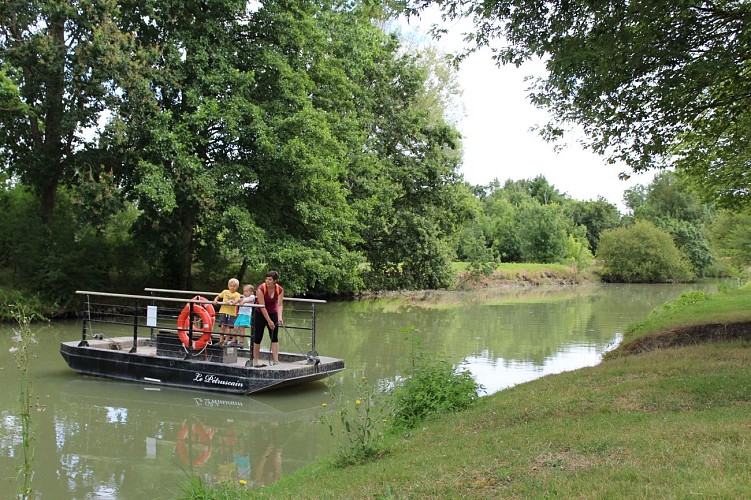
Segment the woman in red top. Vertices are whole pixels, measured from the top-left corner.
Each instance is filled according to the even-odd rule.
[[[279,325],[283,324],[283,306],[284,290],[277,282],[279,274],[275,271],[268,271],[264,282],[256,288],[257,304],[265,307],[255,307],[255,317],[253,321],[253,366],[259,366],[260,345],[264,334],[264,329],[268,327],[271,339],[272,365],[278,364],[279,345],[278,340],[278,331]]]

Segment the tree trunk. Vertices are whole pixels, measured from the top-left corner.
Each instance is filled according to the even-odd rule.
[[[240,267],[237,274],[237,278],[240,282],[242,284],[244,280],[244,276],[247,271],[248,263],[247,258],[244,257],[243,259]]]
[[[44,132],[40,170],[41,178],[37,179],[40,198],[40,207],[42,220],[45,225],[49,223],[54,209],[57,189],[64,170],[62,123],[65,110],[63,105],[65,81],[65,60],[66,48],[65,43],[64,18],[53,18],[50,22],[50,36],[54,49],[54,62],[49,80],[44,109]]]
[[[181,260],[179,264],[179,278],[181,290],[189,290],[192,285],[192,237],[195,225],[195,213],[189,209],[184,209],[183,213],[181,229]]]

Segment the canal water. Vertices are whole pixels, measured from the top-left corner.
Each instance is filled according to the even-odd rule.
[[[36,498],[116,499],[174,498],[190,474],[208,481],[243,479],[252,488],[269,483],[334,451],[337,446],[320,418],[335,407],[323,383],[245,397],[157,387],[80,376],[68,369],[59,352],[59,342],[80,338],[81,324],[69,321],[33,325],[36,357],[30,363],[33,397],[33,487]],[[416,338],[421,349],[470,370],[487,394],[549,374],[597,364],[605,351],[617,346],[628,323],[641,320],[654,308],[690,289],[715,290],[714,285],[605,285],[463,292],[428,292],[377,299],[328,303],[318,308],[317,352],[344,359],[347,369],[329,380],[354,400],[356,383],[363,375],[372,384],[390,385],[405,370]],[[19,485],[18,467],[23,463],[19,397],[19,373],[11,351],[14,325],[0,325],[0,417],[0,491],[9,498]],[[280,335],[282,350],[295,351],[299,348]]]

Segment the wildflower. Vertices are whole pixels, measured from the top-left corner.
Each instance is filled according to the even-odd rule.
[[[360,405],[361,404],[361,400],[359,399],[358,398],[355,402],[356,405]]]
[[[243,479],[241,479],[240,478],[239,483],[244,486],[247,484],[247,481]]]
[[[322,407],[327,407],[327,403],[322,403]]]

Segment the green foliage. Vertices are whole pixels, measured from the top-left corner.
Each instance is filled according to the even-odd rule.
[[[567,263],[571,265],[577,275],[590,267],[594,259],[587,240],[586,230],[583,226],[579,226],[578,231],[574,231],[568,235],[565,250]]]
[[[328,413],[323,416],[321,422],[328,426],[331,436],[339,440],[339,448],[334,459],[336,467],[345,467],[361,464],[380,457],[385,453],[383,442],[383,433],[385,410],[385,396],[377,390],[375,386],[368,383],[366,377],[362,376],[356,386],[356,396],[354,400],[344,398],[338,386],[329,385],[328,395],[334,400],[337,408],[334,415]]]
[[[651,312],[649,316],[656,315],[671,315],[680,314],[680,310],[684,308],[689,308],[697,304],[704,302],[709,299],[709,294],[704,291],[696,291],[683,292],[679,297],[656,308]]]
[[[574,265],[578,270],[584,270],[591,264],[592,251],[595,247],[601,231],[608,228],[617,227],[620,223],[620,216],[616,207],[602,200],[594,202],[580,202],[568,199],[541,176],[531,180],[506,181],[502,188],[497,180],[487,186],[474,186],[473,191],[479,204],[474,217],[466,223],[459,241],[459,255],[466,260],[477,261],[473,272],[481,274],[499,261],[506,262],[563,263]],[[489,255],[480,245],[483,239],[490,250]]]
[[[491,247],[494,253],[502,262],[522,262],[521,238],[517,229],[517,223],[519,216],[519,208],[512,203],[508,198],[494,194],[485,201],[484,206],[487,220],[484,231],[491,243]]]
[[[719,255],[728,257],[730,266],[735,267],[735,274],[740,272],[751,265],[751,232],[749,228],[751,224],[751,212],[740,212],[722,211],[711,228],[711,243]]]
[[[453,240],[466,214],[467,193],[457,174],[460,156],[458,131],[448,123],[450,100],[458,92],[455,70],[434,50],[404,52],[395,36],[385,34],[374,22],[393,11],[387,6],[305,1],[294,3],[265,2],[253,9],[238,1],[123,5],[112,3],[93,9],[77,4],[6,2],[0,9],[0,25],[9,35],[0,40],[0,117],[0,179],[18,193],[29,187],[30,204],[42,205],[42,216],[24,212],[20,223],[0,232],[0,278],[14,286],[41,287],[54,298],[67,297],[72,289],[140,286],[144,276],[166,287],[188,288],[194,278],[211,285],[224,282],[227,276],[271,266],[282,270],[291,292],[321,294],[355,293],[367,285],[373,288],[440,288],[452,283]],[[24,242],[11,238],[23,226]],[[373,273],[361,275],[366,260]],[[52,208],[64,212],[56,220]]]
[[[3,77],[3,102],[11,101],[12,106],[0,106],[0,149],[2,169],[32,188],[37,195],[38,209],[44,222],[49,221],[57,202],[56,197],[60,187],[72,185],[77,167],[93,159],[97,147],[90,131],[96,129],[100,115],[113,97],[123,89],[113,84],[113,75],[129,66],[129,59],[123,54],[131,36],[116,25],[118,5],[113,2],[99,2],[95,9],[77,2],[67,3],[45,0],[37,2],[9,0],[0,7],[0,63],[9,82]],[[8,93],[8,88],[14,86],[19,90]]]
[[[491,250],[487,244],[484,236],[477,226],[472,226],[472,229],[466,230],[461,237],[463,243],[462,247],[465,258],[469,261],[468,270],[471,276],[478,278],[484,276],[486,277],[491,275],[497,264],[496,260],[493,258]]]
[[[481,387],[477,384],[468,370],[456,371],[452,365],[434,354],[420,353],[417,357],[414,370],[395,388],[393,396],[393,412],[390,423],[395,430],[409,430],[431,417],[437,415],[465,410],[478,400]]]
[[[584,226],[586,229],[586,236],[589,244],[589,248],[592,253],[596,252],[600,235],[604,230],[618,228],[621,222],[621,216],[616,206],[608,202],[603,198],[599,198],[594,201],[578,201],[574,200],[568,205],[571,212],[571,218],[575,226]]]
[[[76,289],[101,289],[113,284],[117,286],[136,286],[143,281],[146,267],[133,245],[128,232],[136,214],[131,207],[111,213],[102,213],[102,218],[91,219],[87,206],[79,202],[74,190],[64,189],[59,192],[56,210],[45,226],[37,209],[35,196],[26,188],[18,187],[12,190],[0,191],[0,205],[7,216],[6,223],[0,226],[0,246],[4,251],[0,260],[2,285],[31,298],[34,312],[49,316],[66,309]]]
[[[206,484],[202,478],[198,476],[189,476],[181,486],[181,493],[178,498],[185,500],[233,500],[249,496],[247,481],[241,481],[237,483],[224,481],[217,484]]]
[[[270,253],[267,262],[269,269],[277,269],[281,274],[285,289],[289,290],[290,295],[309,293],[317,294],[349,294],[362,290],[363,282],[358,272],[361,258],[358,254],[339,247],[339,253],[334,253],[318,248],[313,244],[308,246],[294,240],[289,240],[285,242],[280,242],[276,252]]]
[[[633,211],[635,220],[648,220],[671,234],[676,245],[687,257],[692,267],[694,275],[701,277],[706,275],[714,259],[710,249],[708,232],[706,228],[714,219],[714,210],[708,205],[702,202],[683,177],[672,172],[664,172],[657,175],[646,188],[634,189],[633,193],[640,193],[638,200],[636,195],[632,193]]]
[[[567,230],[571,225],[562,212],[560,205],[556,204],[545,205],[537,204],[530,204],[524,206],[519,212],[517,227],[521,243],[521,255],[524,262],[544,263],[563,262],[566,260]]]
[[[433,353],[429,353],[420,349],[420,340],[413,325],[403,330],[410,344],[410,368],[394,389],[390,399],[392,414],[388,424],[394,431],[408,431],[432,416],[465,410],[478,400],[482,386],[475,381],[468,370],[458,370],[450,363]]]
[[[55,312],[54,305],[44,300],[38,294],[28,295],[22,291],[0,287],[0,318],[0,322],[13,320],[18,322],[19,317],[17,308],[10,307],[11,304],[23,304],[23,317],[27,318],[31,321],[40,320],[45,320]]]
[[[683,254],[677,249],[670,235],[647,221],[637,221],[633,226],[606,231],[602,233],[596,257],[603,267],[602,273],[605,280],[620,282],[658,282],[691,280],[692,276],[690,265]]]
[[[536,81],[530,94],[533,103],[548,110],[555,119],[542,131],[548,139],[558,139],[572,121],[582,127],[588,139],[586,144],[596,152],[606,155],[611,162],[624,162],[636,172],[673,164],[695,178],[704,196],[726,204],[749,205],[747,165],[751,154],[751,97],[748,91],[749,15],[751,8],[745,0],[697,3],[665,0],[626,2],[539,2],[528,0],[499,0],[489,3],[482,1],[439,0],[432,2],[407,2],[418,10],[428,4],[438,4],[449,20],[464,16],[474,19],[475,31],[467,36],[477,48],[492,45],[499,63],[521,65],[524,61],[540,58],[546,62],[547,75]]]
[[[653,221],[657,227],[666,230],[672,237],[676,245],[686,256],[691,266],[693,274],[698,277],[705,277],[714,260],[710,248],[708,236],[708,232],[701,223],[692,222],[678,219],[658,219]]]

